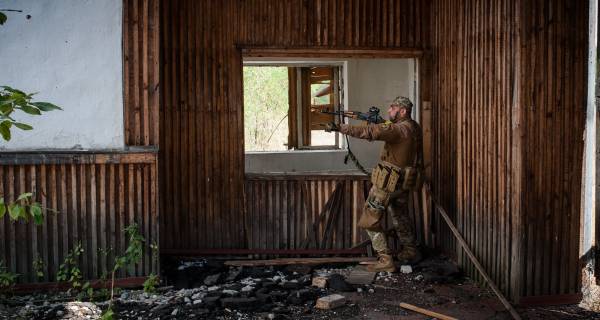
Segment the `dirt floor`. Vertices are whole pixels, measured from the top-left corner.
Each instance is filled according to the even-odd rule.
[[[365,266],[349,265],[333,265],[306,267],[276,267],[228,268],[208,260],[181,263],[164,276],[167,286],[154,293],[145,293],[141,290],[122,290],[113,303],[114,319],[383,319],[433,319],[399,307],[401,301],[460,319],[512,319],[492,292],[475,284],[469,278],[464,278],[456,266],[442,257],[435,257],[413,267],[410,273],[381,273],[373,276],[374,281],[366,285],[350,285],[346,281],[353,270]],[[100,297],[94,301],[77,301],[64,293],[39,293],[28,295],[0,295],[0,319],[98,319],[109,303]],[[517,309],[524,319],[600,319],[600,314],[587,311],[576,306],[556,306],[552,307]],[[332,310],[320,310],[315,308],[315,299],[335,293],[343,295],[346,299],[345,305]],[[328,288],[317,288],[310,285],[314,276],[325,276],[330,278]]]

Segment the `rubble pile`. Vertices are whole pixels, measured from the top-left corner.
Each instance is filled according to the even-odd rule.
[[[444,261],[427,261],[413,267],[410,272],[394,274],[384,272],[366,274],[356,271],[364,267],[358,265],[314,268],[304,265],[253,267],[226,267],[219,261],[198,260],[163,264],[165,269],[162,275],[163,286],[154,293],[146,293],[141,290],[120,290],[115,297],[112,308],[119,319],[184,319],[188,318],[211,319],[287,319],[297,316],[321,318],[350,317],[361,313],[356,303],[357,299],[368,301],[377,291],[400,288],[404,291],[415,292],[418,285],[420,291],[433,290],[425,286],[431,283],[448,283],[459,279],[460,273],[455,266]],[[97,319],[109,306],[108,301],[79,302],[64,293],[4,297],[0,297],[0,318],[51,319]],[[361,282],[351,282],[353,272]]]

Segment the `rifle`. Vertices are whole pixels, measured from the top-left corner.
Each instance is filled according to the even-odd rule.
[[[366,113],[357,111],[329,111],[325,109],[321,110],[317,110],[319,113],[336,115],[353,119],[365,121],[368,123],[378,124],[387,122],[380,115],[380,109],[372,105]]]

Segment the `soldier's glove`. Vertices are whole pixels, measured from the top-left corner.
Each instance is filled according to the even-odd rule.
[[[325,125],[325,130],[326,132],[339,131],[340,129],[339,125],[334,122],[330,122]]]

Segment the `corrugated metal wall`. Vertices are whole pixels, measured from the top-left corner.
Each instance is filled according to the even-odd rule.
[[[239,47],[252,46],[336,48],[420,48],[428,37],[428,1],[306,0],[266,1],[215,0],[211,1],[161,1],[161,8],[161,89],[160,144],[161,212],[161,236],[163,249],[244,248],[247,244],[244,222],[244,164],[242,96],[242,59]]]
[[[434,63],[432,84],[434,153],[434,194],[452,216],[458,227],[483,265],[502,290],[517,300],[519,296],[566,295],[565,299],[572,299],[578,295],[580,282],[578,258],[580,192],[585,100],[585,59],[587,24],[587,1],[455,1],[435,1],[433,9],[432,55]],[[476,271],[460,250],[456,251],[453,238],[442,224],[438,240],[446,250],[457,253],[457,258],[470,274],[477,277]]]

